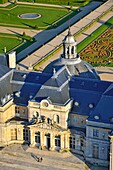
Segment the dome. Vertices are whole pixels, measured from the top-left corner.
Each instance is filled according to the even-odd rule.
[[[68,34],[65,38],[63,42],[67,44],[72,44],[76,42],[73,35],[71,33],[69,28]]]
[[[69,77],[74,76],[84,78],[96,79],[100,79],[97,73],[93,67],[88,63],[82,60],[77,61],[77,60],[70,62],[72,61],[68,61],[68,63],[66,59],[59,58],[61,59],[58,59],[49,64],[44,70],[44,72],[48,73],[53,74],[53,70],[56,70],[56,72],[60,70],[62,70],[66,69],[68,73],[71,76]]]
[[[76,49],[76,43],[73,36],[72,35],[69,28],[69,30],[68,33],[63,42],[63,54],[60,55],[62,56],[58,59],[49,64],[44,70],[44,72],[48,73],[53,74],[57,73],[57,71],[61,70],[60,72],[65,69],[67,72],[67,73],[71,78],[71,76],[75,76],[84,78],[99,79],[100,79],[97,73],[93,67],[91,65],[84,61],[79,58],[81,57],[77,54]]]
[[[65,44],[66,43],[75,43],[75,40],[73,36],[72,35],[70,35],[68,36],[64,39]]]

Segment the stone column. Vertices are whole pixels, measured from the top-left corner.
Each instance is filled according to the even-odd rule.
[[[113,170],[113,136],[110,136],[111,140],[110,141],[110,169],[108,170]]]
[[[64,149],[64,134],[62,134],[61,137],[61,149]]]
[[[68,134],[65,135],[65,141],[66,139],[65,143],[66,141],[66,148],[69,149],[70,147],[70,137],[69,139],[70,135]]]
[[[42,130],[42,132],[40,132],[40,136],[41,144],[42,149],[44,149],[45,141],[44,140],[45,134]]]
[[[55,135],[52,133],[51,132],[50,138],[51,150],[55,150]]]
[[[31,146],[35,146],[35,134],[33,129],[30,129],[30,134]]]
[[[71,50],[72,46],[69,46],[69,59],[71,59]]]

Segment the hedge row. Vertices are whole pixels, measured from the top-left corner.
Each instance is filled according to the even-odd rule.
[[[59,0],[18,0],[24,2],[29,2],[42,3],[50,4],[63,5],[76,6],[84,6],[90,2],[92,0],[85,0],[87,1],[83,0],[61,0],[63,1]]]

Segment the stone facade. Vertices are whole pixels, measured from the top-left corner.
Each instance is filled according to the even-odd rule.
[[[109,134],[111,131],[111,127],[108,123],[108,125],[103,123],[92,122],[88,121],[90,122],[87,122],[86,129],[86,145],[85,154],[86,160],[92,163],[94,163],[98,165],[107,166],[109,165],[109,155],[110,149],[109,142],[110,144]]]
[[[7,104],[2,107],[0,115],[1,115],[0,120],[0,140],[1,146],[4,146],[13,143],[25,143],[23,142],[30,144],[30,146],[34,147],[35,146],[42,149],[57,150],[63,151],[64,150],[70,150],[70,149],[74,152],[79,153],[82,151],[81,144],[81,133],[78,133],[77,130],[73,130],[73,132],[68,128],[69,120],[68,122],[69,118],[71,123],[74,118],[75,117],[69,117],[69,112],[72,104],[72,100],[65,106],[63,106],[53,105],[49,103],[49,100],[44,100],[39,103],[35,102],[29,102],[29,103],[28,107],[16,105],[14,105],[11,99]],[[70,148],[70,136],[75,138],[72,148]],[[31,125],[26,123],[27,119],[30,122],[34,121]],[[80,127],[80,123],[78,126]]]

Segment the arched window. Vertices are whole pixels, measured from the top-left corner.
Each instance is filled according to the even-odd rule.
[[[35,142],[38,144],[40,144],[40,132],[36,132],[35,135]]]
[[[71,50],[71,53],[74,54],[74,45]]]
[[[63,43],[63,52],[65,55],[65,45]]]
[[[60,116],[56,115],[56,122],[59,123],[59,117]]]
[[[26,141],[30,141],[30,130],[28,129],[23,129],[23,140]]]
[[[36,110],[36,117],[39,117],[39,114]]]
[[[61,145],[61,136],[59,135],[57,136],[55,136],[55,146],[60,147]]]
[[[54,115],[54,121],[59,124],[59,115]]]
[[[69,46],[67,49],[67,54],[69,54]]]

